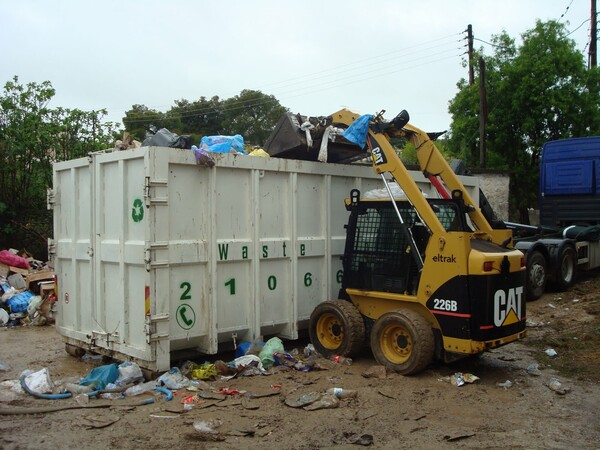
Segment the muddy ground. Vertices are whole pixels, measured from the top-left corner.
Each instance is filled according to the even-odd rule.
[[[600,274],[596,273],[578,282],[575,288],[565,293],[550,293],[527,305],[528,336],[524,341],[484,354],[481,358],[461,361],[450,365],[433,365],[420,375],[407,377],[391,373],[381,379],[362,376],[376,363],[368,352],[356,358],[352,365],[332,365],[328,371],[301,372],[279,368],[272,375],[237,378],[209,383],[216,390],[226,387],[255,394],[254,398],[233,396],[224,401],[204,400],[185,410],[181,400],[192,393],[181,389],[169,403],[159,396],[153,404],[135,406],[143,397],[114,400],[91,399],[89,406],[110,405],[106,408],[78,409],[23,414],[18,408],[77,406],[76,399],[43,400],[9,390],[5,381],[0,389],[0,449],[157,449],[179,447],[206,449],[290,449],[359,448],[360,444],[382,449],[419,448],[600,448],[600,361]],[[0,362],[10,367],[0,373],[0,381],[17,380],[23,370],[48,368],[54,383],[77,381],[102,362],[96,359],[77,359],[66,354],[62,343],[53,326],[37,327],[0,328]],[[337,408],[310,411],[285,405],[284,398],[297,399],[303,394],[322,391],[330,386],[357,390],[357,398],[342,399]],[[458,388],[449,381],[456,372],[473,374],[481,379]],[[194,426],[202,423],[213,428],[216,434],[199,433]],[[307,342],[285,342],[286,352],[297,346],[301,351]],[[529,374],[526,369],[533,363],[541,364],[539,375]],[[560,393],[551,389],[553,378],[561,382]],[[543,350],[552,347],[559,355],[549,358]],[[500,386],[508,380],[513,385],[508,388]]]

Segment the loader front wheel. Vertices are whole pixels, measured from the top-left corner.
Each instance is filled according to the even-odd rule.
[[[309,328],[310,339],[317,352],[326,357],[337,355],[344,356],[354,356],[362,349],[365,339],[365,328],[362,316],[356,307],[350,302],[346,300],[331,300],[320,303],[313,311],[310,317]]]
[[[371,333],[371,349],[376,360],[381,364],[394,371],[403,375],[415,374],[425,369],[433,359],[435,342],[431,326],[423,316],[411,310],[397,310],[386,313],[376,320]]]

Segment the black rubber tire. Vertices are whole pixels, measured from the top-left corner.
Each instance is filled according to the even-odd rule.
[[[535,250],[527,256],[527,276],[526,280],[527,298],[526,296],[527,301],[533,301],[539,299],[545,291],[547,282],[547,262],[545,256],[539,251]]]
[[[569,246],[565,246],[561,251],[561,253],[559,257],[557,269],[553,286],[555,286],[557,290],[564,291],[570,288],[574,284],[576,272],[577,260],[577,256],[573,247]]]
[[[403,375],[409,375],[421,372],[433,361],[435,342],[431,326],[421,314],[408,309],[390,311],[377,319],[371,332],[371,349],[376,360],[381,364],[394,371]]]
[[[361,314],[353,304],[346,300],[330,300],[321,303],[315,307],[310,317],[309,326],[309,336],[317,352],[326,357],[337,355],[350,357],[355,355],[363,349],[365,341],[365,325]]]

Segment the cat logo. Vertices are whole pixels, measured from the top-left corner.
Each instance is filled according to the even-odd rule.
[[[371,154],[374,164],[377,165],[383,164],[387,162],[384,154],[380,147],[376,147],[371,150]]]
[[[502,289],[497,290],[494,296],[494,326],[499,327],[504,326],[519,322],[521,319],[521,311],[523,288],[524,287],[521,286],[508,289],[508,292]]]

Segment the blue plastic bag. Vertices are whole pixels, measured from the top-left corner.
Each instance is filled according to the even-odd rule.
[[[5,302],[10,308],[10,313],[22,313],[27,311],[31,298],[34,294],[30,291],[25,291],[12,297]]]
[[[352,123],[342,134],[344,138],[353,143],[357,145],[363,149],[366,143],[366,139],[368,132],[369,123],[373,118],[375,116],[368,114],[361,116]]]
[[[229,153],[232,151],[247,154],[247,153],[244,149],[244,138],[238,134],[233,136],[205,136],[201,138],[200,145],[200,149],[212,152],[225,153]]]
[[[111,364],[107,365],[101,366],[95,368],[84,378],[79,382],[80,385],[87,386],[91,386],[95,390],[101,390],[105,388],[108,383],[113,383],[117,380],[119,373],[117,364]]]

